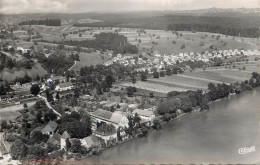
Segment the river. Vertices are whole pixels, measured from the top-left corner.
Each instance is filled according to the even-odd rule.
[[[153,131],[149,133],[148,137],[135,139],[125,143],[108,149],[102,152],[102,154],[98,156],[91,156],[84,162],[93,163],[114,163],[112,164],[141,163],[255,163],[260,162],[260,88],[248,91],[240,95],[234,95],[217,102],[210,104],[210,111],[206,112],[195,112],[181,117],[164,125],[162,129],[158,131]],[[255,145],[255,151],[245,154],[239,154],[238,152],[239,148],[250,147]]]

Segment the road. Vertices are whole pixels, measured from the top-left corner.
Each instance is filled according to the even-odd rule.
[[[48,108],[52,110],[53,110],[53,112],[59,116],[60,118],[61,116],[62,115],[53,108],[52,107],[48,101],[46,100],[48,99],[40,95],[37,96],[41,98],[45,101],[45,102]]]

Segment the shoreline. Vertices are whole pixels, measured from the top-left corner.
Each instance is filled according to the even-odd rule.
[[[162,126],[168,123],[176,120],[179,119],[184,116],[191,113],[200,112],[208,111],[211,109],[205,110],[201,110],[200,108],[196,108],[198,109],[195,109],[188,113],[182,113],[178,115],[174,118],[169,120],[170,121],[163,121],[161,125]],[[131,138],[124,141],[116,144],[112,146],[102,149],[101,151],[104,151],[111,148],[115,147],[119,145],[135,139],[141,137],[131,137]],[[239,95],[235,93],[231,93],[233,94],[230,94],[226,97],[212,101],[207,104],[209,105],[213,103],[218,102],[219,102],[227,98],[229,98],[236,95]],[[157,130],[152,128],[148,130],[148,133],[154,131],[155,131]],[[91,155],[86,156],[88,157],[82,158],[84,159],[88,158],[95,155],[93,155],[93,154]],[[253,89],[253,90],[257,88],[258,87],[254,88]],[[103,153],[101,152],[99,155],[100,155]],[[250,91],[251,90],[247,90],[245,91]],[[244,92],[240,93],[241,94],[245,92],[244,90]],[[146,135],[149,136],[149,134]],[[163,129],[162,127],[161,129]],[[96,156],[98,156],[97,154]]]

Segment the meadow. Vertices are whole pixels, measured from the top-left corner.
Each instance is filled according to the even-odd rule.
[[[163,54],[174,54],[184,52],[200,52],[217,50],[238,49],[252,50],[257,49],[257,45],[259,42],[257,39],[249,38],[236,37],[213,33],[201,32],[179,31],[179,37],[171,31],[159,30],[150,30],[146,29],[144,33],[139,33],[138,29],[134,28],[122,28],[118,33],[127,37],[129,42],[130,43],[138,46],[139,50],[143,51],[147,51],[151,53],[157,52]],[[71,25],[64,25],[59,27],[37,26],[32,26],[34,30],[39,32],[43,37],[42,39],[52,42],[53,41],[72,40],[79,41],[89,39],[93,39],[95,34],[98,34],[102,32],[114,32],[120,28],[112,28],[112,29],[104,27],[105,28],[89,27],[74,27]],[[69,34],[76,31],[82,31],[76,34]],[[68,34],[63,38],[63,33]],[[212,44],[213,48],[209,48]],[[20,35],[24,35],[23,33]],[[181,46],[186,45],[183,47]]]
[[[81,52],[79,53],[80,59],[80,61],[77,61],[75,65],[70,69],[73,70],[77,72],[78,71],[80,71],[80,68],[87,66],[95,65],[99,64],[103,64],[104,62],[108,60],[108,56],[103,55],[95,53],[89,53]]]

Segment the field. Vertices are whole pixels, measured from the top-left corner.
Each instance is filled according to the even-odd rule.
[[[80,71],[80,68],[85,66],[89,66],[99,64],[103,64],[108,58],[107,56],[101,55],[94,53],[90,53],[80,52],[79,57],[80,55],[80,61],[77,61],[75,65],[71,68],[71,70]]]
[[[5,79],[8,81],[12,81],[16,78],[18,77],[22,77],[27,73],[30,77],[35,78],[36,78],[37,74],[38,75],[41,77],[47,74],[47,71],[38,63],[36,63],[34,67],[31,69],[27,69],[19,70],[15,69],[15,68],[11,70],[6,68],[1,72],[0,73],[0,78]]]
[[[137,88],[137,92],[145,90],[148,91],[161,93],[166,95],[169,91],[175,91],[200,90],[207,91],[209,82],[216,84],[221,83],[231,84],[229,83],[241,82],[246,80],[250,78],[252,72],[248,71],[241,70],[235,69],[211,69],[209,70],[189,72],[185,72],[184,74],[181,74],[169,76],[157,78],[148,79],[147,81],[139,81],[134,84],[130,83],[122,83],[121,85],[125,87],[130,86],[132,86]],[[251,66],[253,71],[255,71],[257,67],[258,66]]]
[[[213,45],[217,50],[234,49],[239,49],[252,50],[257,49],[257,45],[260,42],[255,39],[249,38],[235,37],[219,34],[203,32],[198,32],[194,33],[186,31],[179,31],[183,35],[178,37],[170,31],[158,30],[145,30],[146,33],[139,33],[137,28],[121,28],[123,29],[118,33],[127,37],[130,43],[138,46],[139,50],[146,50],[154,52],[158,52],[162,54],[166,54],[186,52],[193,52],[212,51],[209,46]],[[98,34],[102,32],[115,32],[116,28],[104,28],[74,27],[71,25],[64,25],[59,27],[37,26],[32,26],[34,30],[39,32],[43,40],[52,41],[72,40],[76,40],[78,41],[88,39],[93,39],[95,34]],[[83,36],[80,37],[79,34],[70,34],[69,33],[80,30],[85,30],[79,33]],[[61,35],[64,33],[68,34],[68,35],[65,38]],[[20,36],[17,37],[24,37],[24,33],[17,33],[22,35]],[[218,35],[221,37],[218,40],[216,37]],[[181,49],[181,45],[185,45],[185,47]],[[226,43],[226,45],[223,44]]]

